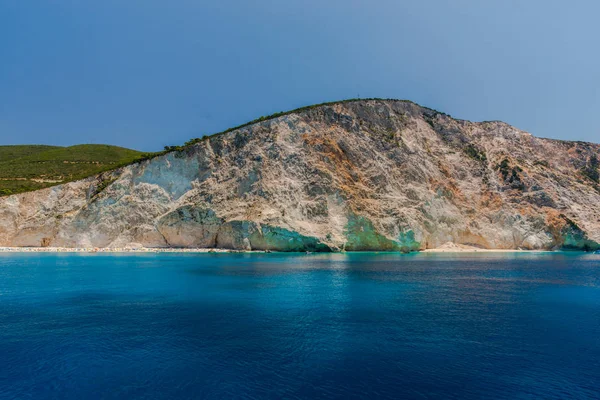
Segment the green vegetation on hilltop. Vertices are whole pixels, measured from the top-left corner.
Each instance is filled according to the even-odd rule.
[[[0,162],[7,161],[23,157],[31,156],[37,154],[50,150],[62,148],[58,146],[40,145],[8,145],[6,146],[0,146]]]
[[[88,144],[65,147],[34,145],[0,146],[0,195],[7,195],[40,189],[62,183],[85,178],[92,175],[126,165],[149,156],[150,154],[116,146]]]

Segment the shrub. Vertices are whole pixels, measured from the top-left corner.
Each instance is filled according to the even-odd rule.
[[[478,149],[475,145],[471,144],[469,144],[465,149],[465,153],[470,157],[478,161],[479,161],[483,162],[487,160],[487,157],[485,151]]]
[[[594,182],[600,183],[600,179],[599,166],[600,162],[594,153],[590,158],[588,163],[582,170],[582,174]]]

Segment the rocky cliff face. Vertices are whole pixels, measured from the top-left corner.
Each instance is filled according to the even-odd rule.
[[[120,247],[134,242],[149,247],[211,247],[241,249],[306,250],[394,250],[409,251],[437,247],[447,242],[499,249],[596,249],[600,240],[600,188],[598,175],[600,144],[540,139],[501,122],[474,123],[459,120],[406,101],[368,100],[325,105],[290,114],[208,138],[185,149],[81,181],[0,199],[0,246]]]

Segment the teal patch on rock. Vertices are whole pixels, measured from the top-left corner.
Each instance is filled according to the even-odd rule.
[[[600,249],[600,244],[588,238],[586,233],[573,221],[565,216],[564,218],[567,224],[561,229],[561,234],[563,241],[561,248],[565,250],[582,250],[587,251]]]
[[[398,243],[400,247],[400,251],[405,252],[416,251],[420,249],[420,243],[415,238],[415,234],[413,230],[408,230],[408,231],[400,233],[398,237]]]
[[[397,241],[392,240],[380,234],[375,228],[370,220],[361,216],[351,215],[348,219],[348,223],[346,227],[346,237],[347,241],[344,248],[348,251],[397,251],[408,252],[418,250],[420,245],[414,238],[414,232],[411,230],[400,234]]]
[[[260,225],[251,221],[230,221],[223,225],[219,232],[217,243],[217,247],[251,250],[267,250],[289,252],[301,252],[305,251],[328,252],[332,250],[328,246],[315,237],[307,236],[301,234],[281,227],[266,225]]]

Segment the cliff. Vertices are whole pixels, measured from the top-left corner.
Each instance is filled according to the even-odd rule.
[[[598,173],[600,144],[540,139],[499,121],[475,123],[456,119],[406,101],[366,100],[330,104],[304,109],[207,138],[185,148],[83,180],[0,199],[0,246],[120,247],[135,242],[147,247],[206,247],[295,251],[312,250],[393,250],[408,251],[438,247],[447,242],[497,249],[593,249],[600,248],[600,189]]]

